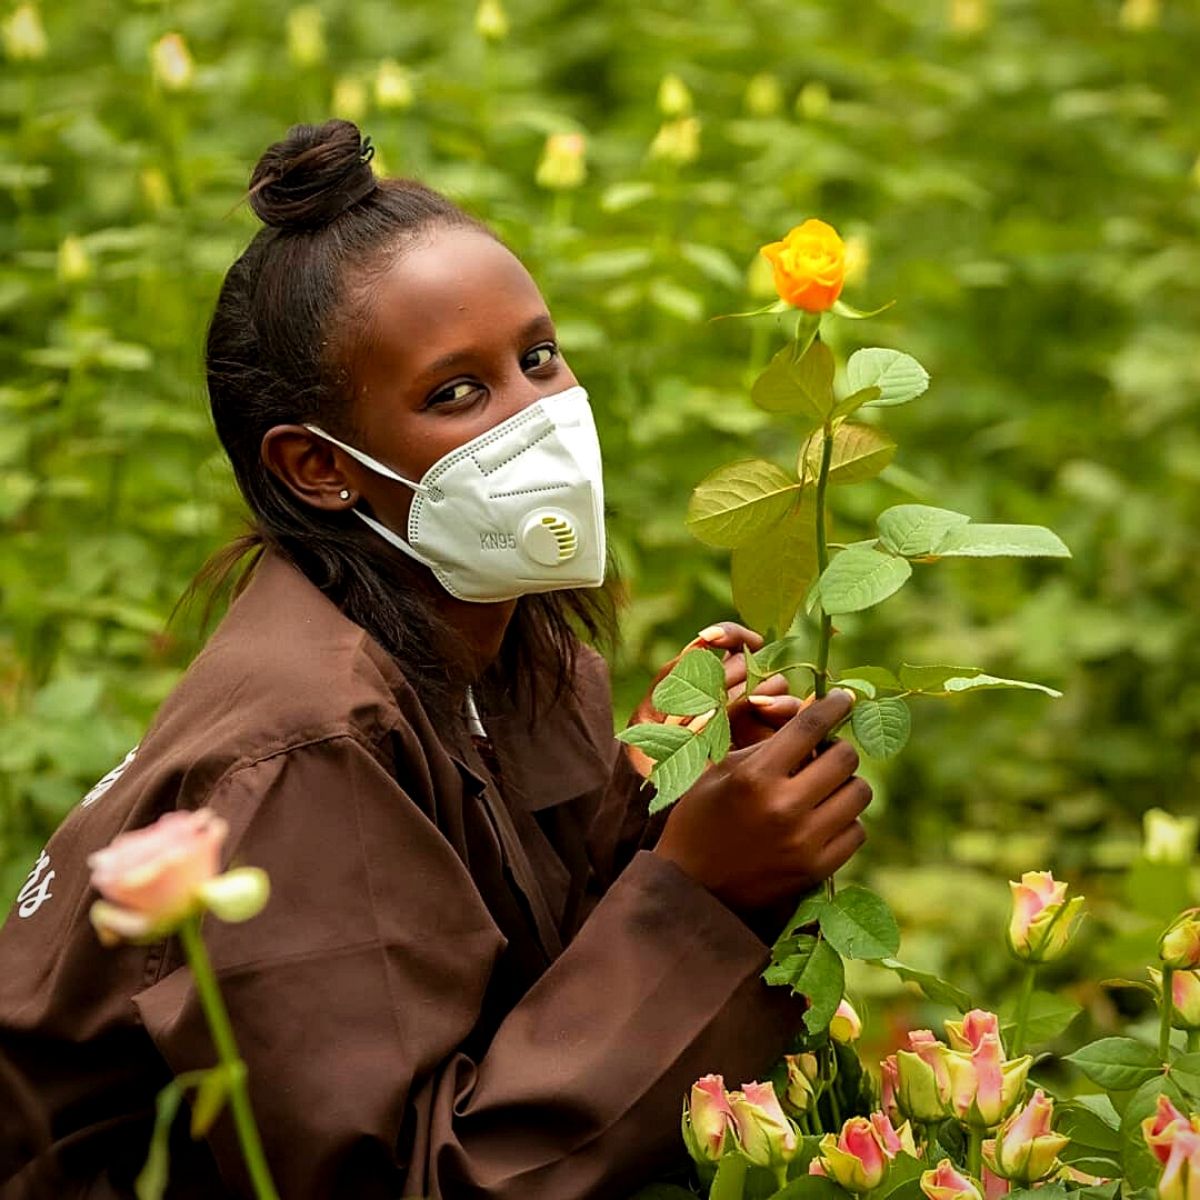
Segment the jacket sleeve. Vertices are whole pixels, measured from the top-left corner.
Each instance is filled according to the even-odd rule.
[[[621,1196],[679,1153],[679,1108],[684,1091],[698,1075],[717,1070],[738,1083],[767,1069],[798,1022],[797,1002],[768,992],[759,979],[767,949],[739,919],[675,868],[644,851],[634,857],[558,959],[501,1023],[486,1050],[473,1058],[462,1049],[485,1006],[489,976],[504,943],[464,865],[429,818],[364,746],[340,736],[280,755],[237,772],[210,801],[231,822],[232,861],[266,867],[273,885],[265,912],[242,926],[206,920],[205,935],[250,1076],[252,1099],[269,1161],[283,1200],[409,1196],[574,1199]],[[212,1064],[214,1056],[186,967],[179,967],[133,999],[159,1051],[176,1073]],[[221,1172],[232,1193],[249,1195],[232,1124],[225,1114],[208,1136]]]

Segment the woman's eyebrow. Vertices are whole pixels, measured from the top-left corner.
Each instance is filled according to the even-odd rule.
[[[421,371],[417,378],[418,383],[473,360],[478,353],[472,348],[459,348],[440,356]],[[552,337],[555,333],[553,322],[548,313],[542,313],[528,321],[517,331],[517,343],[523,343],[540,334]]]

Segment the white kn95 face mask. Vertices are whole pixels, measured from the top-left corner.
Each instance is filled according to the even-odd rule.
[[[305,428],[345,451],[368,468],[415,491],[408,519],[408,539],[357,509],[354,514],[393,546],[428,567],[450,595],[474,602],[504,601],[525,594],[599,585],[604,581],[606,556],[601,452],[586,389],[576,386],[538,401],[442,457],[417,481],[408,480],[377,460],[308,423]]]

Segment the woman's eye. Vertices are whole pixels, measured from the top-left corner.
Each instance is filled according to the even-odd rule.
[[[526,353],[522,360],[522,365],[525,370],[532,370],[549,365],[558,356],[558,347],[552,343],[548,343],[536,347]]]
[[[479,385],[469,381],[461,381],[442,389],[431,396],[428,405],[433,406],[465,400],[478,390]]]

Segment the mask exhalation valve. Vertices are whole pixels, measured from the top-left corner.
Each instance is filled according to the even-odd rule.
[[[525,522],[520,535],[522,547],[533,560],[544,566],[556,566],[573,559],[578,549],[578,540],[575,528],[569,517],[560,512],[543,510],[530,516]]]

